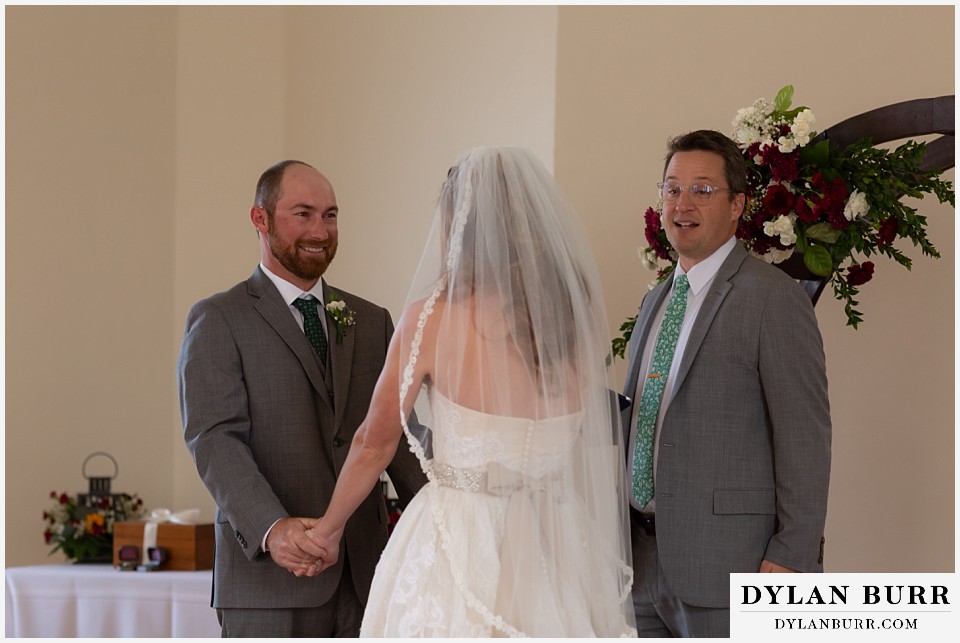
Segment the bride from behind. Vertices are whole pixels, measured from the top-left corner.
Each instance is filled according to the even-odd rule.
[[[326,514],[313,526],[312,537],[326,552],[322,560],[302,573],[314,574],[336,561],[346,519],[371,490],[401,441],[417,455],[429,481],[404,511],[379,562],[363,618],[361,636],[415,637],[566,636],[636,636],[630,592],[632,581],[621,427],[610,393],[608,329],[599,278],[582,224],[545,168],[528,150],[508,148],[476,148],[463,154],[445,180],[430,237],[365,420],[355,437]],[[406,420],[419,398],[418,413],[431,430],[426,436],[411,433]]]

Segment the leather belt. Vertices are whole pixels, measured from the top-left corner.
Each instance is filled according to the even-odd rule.
[[[643,529],[648,536],[656,536],[655,519],[655,513],[645,514],[634,510],[630,512],[638,526]]]

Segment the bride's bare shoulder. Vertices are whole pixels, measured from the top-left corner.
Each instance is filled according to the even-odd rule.
[[[449,305],[440,296],[431,303],[429,298],[417,300],[407,305],[400,318],[395,332],[408,342],[412,340],[417,331],[421,330],[421,348],[431,347],[435,342],[439,319],[443,318]],[[426,310],[429,303],[430,309]]]

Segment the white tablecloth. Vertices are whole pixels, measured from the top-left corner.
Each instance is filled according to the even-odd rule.
[[[6,596],[5,605],[5,636],[11,637],[220,637],[220,631],[215,610],[210,607],[212,571],[121,572],[108,565],[62,565],[6,568],[5,573]]]

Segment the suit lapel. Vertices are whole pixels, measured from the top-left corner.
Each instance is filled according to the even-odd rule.
[[[673,388],[674,394],[678,391],[691,367],[711,325],[717,314],[725,298],[733,286],[729,281],[736,273],[747,256],[747,252],[738,242],[734,246],[727,258],[723,262],[706,294],[685,346]]]
[[[263,318],[283,340],[296,355],[313,386],[328,406],[332,406],[322,372],[315,352],[304,334],[298,326],[292,314],[277,290],[263,272],[258,267],[248,281],[248,291],[255,299],[254,307]]]
[[[343,417],[347,398],[352,367],[356,333],[354,327],[347,328],[341,341],[337,342],[337,324],[325,310],[328,333],[328,349],[330,354],[332,389],[333,393],[335,414],[335,433],[339,430]],[[324,301],[328,301],[329,296],[336,293],[324,281],[323,285]]]

